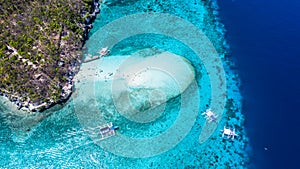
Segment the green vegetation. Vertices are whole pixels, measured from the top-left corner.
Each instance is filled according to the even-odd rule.
[[[61,97],[62,87],[70,80],[67,75],[75,71],[74,65],[78,63],[81,58],[80,47],[81,49],[82,30],[83,26],[82,22],[83,18],[79,15],[82,10],[88,11],[90,0],[13,0],[15,1],[0,0],[0,80],[0,92],[7,94],[11,99],[12,97],[23,98],[19,101],[44,102],[58,101]],[[60,61],[64,63],[63,66],[59,66]]]

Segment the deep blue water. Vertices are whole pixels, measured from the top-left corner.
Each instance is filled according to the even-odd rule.
[[[252,160],[253,168],[285,168],[289,169],[298,168],[300,144],[299,128],[300,88],[300,49],[299,45],[300,37],[300,1],[296,0],[281,1],[277,0],[219,0],[222,21],[226,26],[228,33],[227,38],[231,46],[231,51],[242,81],[242,94],[244,98],[244,113],[246,117],[246,128],[249,135],[252,148]],[[264,150],[265,146],[269,150]]]

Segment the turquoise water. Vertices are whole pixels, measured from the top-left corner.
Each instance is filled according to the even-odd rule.
[[[217,21],[217,7],[214,2],[208,3],[190,1],[160,0],[140,0],[138,1],[106,2],[102,7],[102,11],[94,23],[94,28],[90,34],[91,39],[100,34],[99,29],[108,23],[123,16],[143,12],[160,12],[172,14],[187,20],[192,23],[205,33],[212,42],[222,58],[227,80],[227,100],[226,109],[217,128],[208,140],[201,144],[199,142],[199,134],[206,121],[200,114],[210,106],[211,92],[210,80],[203,64],[194,52],[181,42],[168,36],[153,34],[145,34],[133,36],[120,42],[112,48],[112,55],[126,55],[145,48],[154,48],[171,52],[186,57],[192,64],[196,70],[196,78],[197,86],[192,86],[185,91],[183,95],[170,100],[165,104],[165,108],[160,117],[149,123],[136,123],[123,117],[115,111],[113,105],[102,103],[95,105],[90,105],[84,102],[79,103],[80,98],[88,97],[88,92],[84,95],[78,94],[63,108],[55,112],[32,128],[29,137],[21,142],[15,142],[18,135],[7,123],[7,115],[1,117],[1,125],[0,136],[1,142],[0,151],[1,155],[0,166],[6,168],[77,168],[81,167],[88,168],[212,168],[246,168],[248,160],[245,150],[247,143],[247,138],[243,126],[243,116],[241,112],[241,98],[238,88],[238,76],[229,69],[231,64],[225,56],[228,46],[224,38],[224,29],[222,24]],[[84,131],[82,119],[83,113],[91,110],[96,107],[102,114],[107,121],[112,121],[120,127],[119,134],[134,138],[146,138],[160,135],[175,123],[180,113],[181,103],[184,99],[194,101],[195,93],[199,93],[200,100],[197,104],[199,113],[192,128],[182,140],[167,151],[146,158],[132,158],[114,154],[106,151],[94,142],[88,133]],[[235,141],[223,139],[220,132],[224,125],[231,127],[235,127],[239,135]],[[99,50],[99,44],[89,42],[86,46],[86,53],[94,55],[93,51]],[[94,94],[96,102],[101,100],[101,92]],[[94,83],[95,91],[101,91],[101,84]],[[149,151],[150,145],[146,145],[138,151]],[[191,111],[187,105],[186,111]],[[100,65],[95,69],[102,69]]]

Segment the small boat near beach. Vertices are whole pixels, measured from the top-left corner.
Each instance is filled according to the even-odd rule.
[[[99,52],[101,58],[102,57],[108,55],[110,53],[110,49],[109,51],[108,47],[104,47],[106,48],[102,48]]]
[[[98,53],[101,55],[99,56],[92,57],[89,55],[87,56],[91,58],[89,58],[83,61],[85,63],[93,61],[101,58],[109,54],[110,52],[109,48],[108,47],[104,47],[106,48],[102,48]]]

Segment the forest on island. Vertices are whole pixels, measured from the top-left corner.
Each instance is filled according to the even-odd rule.
[[[81,58],[81,48],[84,40],[82,36],[83,35],[84,21],[89,14],[93,0],[0,0],[0,90],[1,94],[7,95],[11,100],[18,99],[22,102],[27,101],[39,103],[44,102],[55,102],[59,100],[61,96],[63,86],[71,80],[74,73],[74,67],[78,66]]]

